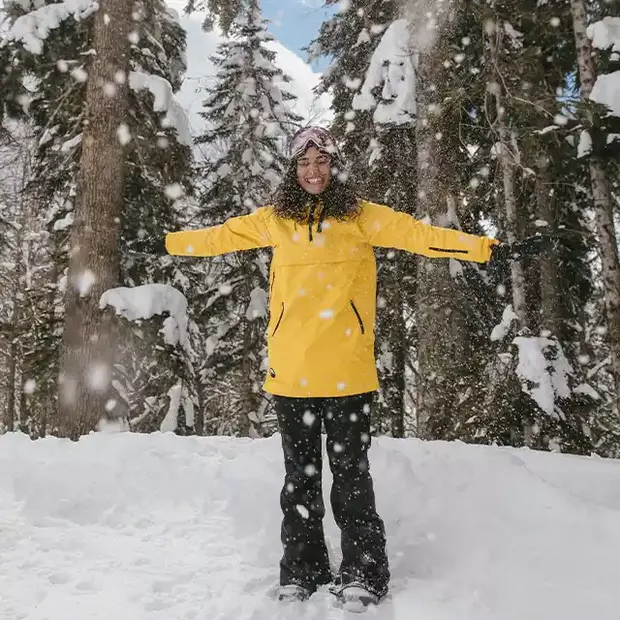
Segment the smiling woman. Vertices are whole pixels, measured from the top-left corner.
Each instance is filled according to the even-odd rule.
[[[374,352],[374,328],[376,309],[376,268],[373,247],[397,248],[432,258],[454,258],[482,263],[489,260],[495,240],[431,226],[390,208],[359,199],[333,135],[321,127],[304,127],[293,137],[289,147],[290,163],[271,206],[259,208],[252,214],[234,218],[212,228],[168,234],[165,241],[169,254],[207,256],[262,247],[274,247],[271,266],[268,347],[269,367],[264,387],[273,397],[282,437],[286,474],[280,501],[284,515],[281,533],[284,552],[280,565],[281,598],[308,598],[320,585],[332,581],[322,522],[324,514],[321,485],[321,428],[325,425],[330,466],[334,476],[331,498],[335,519],[342,532],[342,560],[335,592],[344,599],[354,595],[362,602],[376,602],[388,591],[389,574],[384,524],[377,512],[367,453],[370,445],[371,405],[378,383]]]

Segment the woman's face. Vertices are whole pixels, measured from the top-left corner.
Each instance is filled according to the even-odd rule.
[[[298,181],[301,187],[307,192],[314,195],[320,194],[326,189],[330,182],[331,178],[331,158],[327,154],[320,152],[316,147],[312,146],[297,159],[297,171]]]

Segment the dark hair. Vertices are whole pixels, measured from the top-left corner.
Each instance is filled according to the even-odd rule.
[[[288,168],[274,195],[273,205],[275,214],[284,219],[290,219],[302,223],[307,221],[309,208],[311,204],[321,201],[324,207],[324,218],[333,218],[340,221],[355,219],[361,212],[361,206],[353,183],[341,162],[332,157],[332,176],[326,189],[320,195],[314,195],[307,192],[300,186],[297,174],[297,159],[292,159]]]

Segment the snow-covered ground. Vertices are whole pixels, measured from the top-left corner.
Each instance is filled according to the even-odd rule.
[[[75,443],[51,438],[34,442],[19,434],[0,436],[0,619],[5,620],[208,620],[335,619],[350,615],[335,608],[328,592],[319,592],[307,602],[284,607],[273,599],[279,559],[279,492],[283,473],[278,436],[265,440],[238,440],[227,438],[183,438],[170,434],[99,433]],[[386,522],[393,578],[391,596],[370,616],[390,620],[574,620],[588,617],[612,620],[620,608],[618,553],[620,549],[620,462],[517,450],[380,438],[372,443],[371,456],[379,508]],[[334,563],[339,559],[337,528],[328,514],[326,529]]]

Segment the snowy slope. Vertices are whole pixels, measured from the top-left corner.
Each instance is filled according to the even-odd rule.
[[[181,23],[187,33],[187,61],[188,67],[182,88],[176,98],[188,114],[191,132],[195,135],[203,129],[204,121],[198,115],[205,97],[205,88],[213,85],[215,69],[209,57],[215,53],[218,45],[223,39],[220,32],[205,32],[200,28],[205,15],[198,12],[187,16],[182,12],[187,0],[167,0],[167,4],[179,14]],[[287,48],[276,41],[269,46],[277,53],[276,65],[289,75],[293,80],[288,87],[291,93],[299,97],[292,109],[307,121],[312,120],[316,122],[328,121],[333,116],[329,108],[331,100],[326,94],[317,99],[312,90],[319,83],[320,74],[314,73],[309,65]]]
[[[32,442],[19,433],[0,436],[0,619],[5,620],[273,620],[328,620],[346,617],[323,590],[305,604],[284,608],[273,599],[279,556],[279,493],[283,471],[278,437],[255,441],[224,438],[183,438],[172,435],[97,434],[75,443],[51,438]],[[386,522],[393,579],[391,596],[370,617],[388,620],[581,620],[586,617],[608,620],[619,617],[618,558],[620,539],[620,462],[517,450],[380,438],[373,443],[371,454],[379,509]],[[334,563],[338,560],[337,530],[329,514],[327,533]]]

